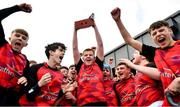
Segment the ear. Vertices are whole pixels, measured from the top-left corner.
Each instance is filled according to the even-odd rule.
[[[25,47],[29,44],[27,43],[23,46]]]
[[[143,60],[147,58],[143,56],[142,56],[141,57]]]
[[[84,62],[84,57],[83,56],[81,57]]]
[[[53,55],[53,51],[51,49],[49,52],[50,55]]]
[[[9,37],[9,41],[11,41],[11,37]]]
[[[172,36],[174,34],[172,29],[170,28],[169,30]]]

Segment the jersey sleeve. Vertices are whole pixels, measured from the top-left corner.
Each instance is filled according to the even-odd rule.
[[[77,75],[78,74],[83,63],[82,59],[80,58],[79,62],[75,65],[77,71]]]
[[[28,75],[28,79],[27,77],[28,81],[27,90],[26,95],[28,100],[33,101],[34,101],[34,100],[36,96],[37,95],[38,95],[40,91],[40,87],[38,85],[37,73],[39,69],[44,65],[42,64],[36,64],[38,65],[33,65],[33,66],[29,68],[27,72],[29,73],[27,73]]]
[[[0,11],[0,46],[1,46],[6,43],[8,42],[5,40],[5,36],[4,31],[2,24],[2,20],[9,16],[10,15],[15,12],[20,11],[20,8],[16,5],[8,8],[2,9]]]
[[[155,52],[156,48],[154,47],[143,44],[142,49],[141,55],[145,56],[148,61],[153,62],[154,62]]]
[[[103,61],[101,61],[97,56],[95,61],[98,65],[103,72]]]

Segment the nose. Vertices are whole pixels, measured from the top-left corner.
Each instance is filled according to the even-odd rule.
[[[20,37],[16,37],[21,41],[23,40],[22,36],[18,36]]]
[[[64,56],[65,55],[65,51],[62,51],[62,55]]]
[[[162,32],[158,32],[157,30],[156,37],[162,34],[160,33]]]
[[[87,55],[87,57],[94,57],[91,55]]]
[[[61,56],[64,56],[66,54],[62,53]]]

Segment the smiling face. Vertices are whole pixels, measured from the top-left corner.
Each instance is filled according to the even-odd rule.
[[[76,68],[75,70],[75,66],[73,66],[69,68],[69,70],[68,74],[69,78],[74,79],[72,80],[76,79],[77,73]]]
[[[130,76],[130,68],[128,67],[124,64],[120,64],[116,67],[115,71],[117,76],[120,80],[128,79]]]
[[[63,77],[67,77],[68,75],[68,68],[66,67],[62,67],[64,68],[60,68],[60,72],[65,76]]]
[[[82,57],[85,64],[86,65],[92,65],[92,63],[93,63],[95,59],[94,52],[93,50],[86,50],[83,52],[83,56]]]
[[[29,37],[28,36],[21,33],[15,32],[14,31],[11,35],[11,37],[9,39],[13,50],[17,52],[21,52],[22,48],[26,46],[27,46],[27,44]]]

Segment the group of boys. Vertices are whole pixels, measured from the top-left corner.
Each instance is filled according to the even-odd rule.
[[[85,49],[81,55],[78,48],[78,42],[77,31],[81,29],[75,25],[74,27],[73,44],[74,69],[76,69],[78,76],[76,79],[77,83],[69,81],[64,82],[66,75],[58,71],[66,50],[66,46],[62,43],[56,42],[49,44],[45,47],[45,53],[48,60],[42,63],[33,65],[29,68],[29,62],[24,54],[21,53],[22,48],[26,46],[29,38],[28,32],[23,29],[15,29],[12,33],[9,39],[10,43],[7,42],[2,25],[0,24],[0,76],[0,105],[10,105],[15,106],[19,105],[40,106],[54,106],[56,105],[71,106],[75,105],[80,106],[146,106],[157,104],[165,106],[171,106],[167,100],[166,96],[162,96],[167,92],[170,92],[174,101],[179,103],[180,99],[180,74],[179,69],[180,65],[179,56],[179,48],[180,42],[172,40],[173,33],[166,21],[158,21],[152,24],[149,29],[149,33],[154,41],[160,48],[156,48],[143,44],[138,41],[133,39],[124,26],[120,17],[121,11],[118,7],[111,11],[111,14],[116,23],[125,42],[127,43],[141,53],[141,55],[134,56],[135,60],[132,62],[126,59],[120,59],[120,63],[116,67],[116,73],[120,80],[115,83],[109,76],[111,70],[104,63],[104,49],[102,40],[94,19],[91,19],[93,23],[91,26],[94,29],[97,46],[95,51],[90,48]],[[23,3],[21,4],[0,10],[0,19],[1,21],[14,12],[23,11],[29,13],[33,10],[30,4]],[[130,68],[136,69],[138,71],[135,76],[130,72]],[[69,105],[64,105],[69,98],[73,103]],[[149,62],[154,62],[157,68],[153,68]],[[159,87],[162,82],[163,90]],[[160,81],[157,84],[156,80]],[[67,84],[63,86],[62,84]]]

